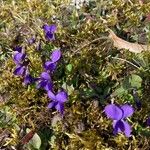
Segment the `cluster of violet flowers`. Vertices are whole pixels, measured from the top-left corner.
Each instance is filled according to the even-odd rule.
[[[30,84],[34,82],[34,78],[30,75],[28,67],[29,61],[29,59],[27,57],[26,53],[25,53],[23,48],[18,46],[16,47],[15,47],[14,51],[15,51],[13,59],[16,65],[16,67],[13,73],[15,74],[13,75],[22,76],[24,78],[24,82],[26,85]]]
[[[55,93],[53,89],[53,85],[52,76],[55,70],[56,70],[57,64],[60,59],[62,54],[60,49],[57,49],[53,50],[50,56],[50,60],[46,61],[43,66],[44,70],[41,74],[39,78],[34,78],[30,75],[29,68],[29,64],[30,62],[25,51],[22,47],[18,46],[14,48],[14,54],[13,59],[16,65],[16,66],[14,70],[14,75],[23,77],[24,81],[25,84],[28,85],[37,82],[37,89],[41,88],[45,90],[46,91],[48,96],[51,100],[52,101],[48,104],[48,108],[54,108],[63,115],[64,113],[64,104],[67,100],[68,99],[68,95],[66,91],[62,90]],[[126,118],[131,116],[135,112],[134,111],[133,107],[127,104],[125,104],[121,106],[113,104],[109,104],[105,107],[104,111],[108,118],[109,118],[113,120],[113,129],[114,129],[113,133],[116,134],[122,132],[127,136],[125,137],[130,137],[132,130],[130,125],[127,121]],[[54,25],[44,25],[43,28],[46,40],[51,42],[56,39],[55,38],[56,26]],[[29,44],[35,43],[35,38],[33,38],[29,40],[28,41]],[[150,116],[147,121],[147,125],[150,126]],[[41,49],[41,44],[39,41],[38,50]]]
[[[25,85],[27,85],[31,84],[35,82],[37,83],[37,89],[41,88],[45,90],[47,92],[48,96],[51,100],[52,101],[48,104],[48,108],[54,108],[58,111],[63,115],[64,113],[64,104],[67,100],[68,99],[68,95],[66,91],[62,90],[55,93],[53,89],[53,85],[52,76],[55,70],[56,70],[57,64],[61,57],[61,51],[62,50],[58,49],[53,50],[50,56],[50,60],[46,61],[43,66],[44,70],[40,75],[41,76],[37,78],[33,78],[30,74],[29,69],[29,64],[30,62],[24,49],[20,46],[16,46],[14,49],[15,52],[14,53],[13,59],[16,66],[13,73],[14,73],[14,75],[22,77],[24,80]],[[43,28],[46,40],[51,42],[55,39],[56,25],[44,25]],[[32,38],[28,40],[28,44],[32,44],[35,43],[35,38]]]

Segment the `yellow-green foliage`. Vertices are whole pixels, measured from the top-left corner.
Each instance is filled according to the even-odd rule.
[[[11,146],[17,146],[23,136],[19,134],[24,127],[34,129],[40,134],[44,134],[44,143],[40,150],[45,150],[46,146],[55,150],[59,150],[63,149],[70,150],[123,150],[149,149],[149,139],[150,131],[145,122],[150,112],[150,100],[149,96],[150,82],[150,54],[146,53],[134,55],[127,51],[118,50],[113,47],[108,35],[107,29],[110,28],[115,31],[118,36],[130,41],[141,41],[135,37],[139,34],[145,34],[147,40],[145,43],[149,42],[149,22],[146,20],[142,21],[142,17],[146,16],[150,9],[150,3],[146,2],[142,5],[136,0],[108,0],[94,1],[90,2],[90,7],[86,6],[78,10],[68,4],[71,2],[67,0],[58,0],[54,1],[44,0],[11,0],[3,1],[0,2],[0,69],[0,108],[9,107],[10,116],[15,116],[15,119],[12,119],[12,126],[3,126],[4,129],[9,131],[11,135],[7,139],[3,141],[3,145],[11,149]],[[40,53],[36,51],[34,46],[29,46],[25,41],[33,35],[38,35],[38,39],[42,39],[43,47],[47,44],[43,34],[42,27],[45,23],[57,25],[56,41],[53,42],[51,46],[55,48],[61,47],[63,55],[57,71],[54,77],[55,89],[61,88],[64,83],[69,87],[72,87],[69,97],[69,101],[65,106],[65,114],[62,120],[54,110],[47,110],[47,105],[49,101],[46,92],[36,89],[35,85],[29,86],[25,86],[21,77],[14,76],[13,72],[15,65],[12,59],[13,52],[12,46],[17,35],[21,37],[19,44],[25,48],[30,61],[30,72],[37,78],[43,70],[41,57]],[[104,106],[112,100],[111,97],[106,96],[112,92],[115,102],[122,104],[129,101],[134,106],[136,110],[133,116],[129,121],[133,128],[132,137],[127,138],[122,134],[115,136],[113,135],[112,122],[107,118],[103,112]],[[131,93],[131,89],[121,97],[114,94],[116,89],[121,85],[125,78],[132,74],[137,74],[142,77],[142,85],[138,90],[139,96],[142,102],[142,110],[137,110]],[[46,127],[50,130],[50,136],[46,136],[47,132],[43,132]],[[68,72],[67,68],[68,64],[72,65],[72,69]],[[54,118],[57,117],[58,121],[53,125]],[[129,38],[124,34],[129,33]],[[132,61],[137,67],[132,66]],[[55,15],[57,19],[52,19]],[[121,58],[116,60],[114,57]],[[4,133],[1,129],[0,133]]]

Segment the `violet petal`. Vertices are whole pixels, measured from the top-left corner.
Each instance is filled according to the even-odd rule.
[[[134,111],[133,107],[127,104],[126,104],[122,106],[121,107],[122,111],[123,109],[123,117],[122,118],[130,117],[133,113]]]
[[[53,88],[53,83],[51,81],[47,81],[46,86],[43,88],[47,91],[54,89]]]
[[[25,66],[17,66],[13,73],[15,74],[13,75],[24,76],[24,74],[26,70]]]
[[[18,53],[18,51],[14,56],[14,58],[13,58],[16,64],[19,64],[20,63],[25,59],[26,55],[27,54],[22,53]]]
[[[48,108],[52,108],[56,106],[57,104],[58,103],[53,101],[48,104]]]
[[[41,73],[41,78],[45,79],[46,80],[51,80],[51,78],[49,74],[50,73],[44,72]]]
[[[56,110],[58,110],[63,116],[64,110],[64,104],[62,103],[57,103],[56,107],[55,105]]]
[[[47,61],[44,66],[45,69],[51,71],[49,72],[53,72],[56,68],[57,64],[56,66],[56,63],[54,63],[51,61]]]
[[[20,46],[16,46],[13,50],[18,52],[21,53],[22,51],[22,47]]]
[[[45,38],[50,41],[55,40],[55,37],[54,33],[48,32],[45,34]]]
[[[114,134],[118,134],[116,133],[121,132],[125,133],[126,137],[130,137],[131,131],[132,131],[131,128],[132,127],[128,124],[129,123],[123,120],[118,120],[120,121],[115,121],[113,122]]]
[[[58,102],[62,102],[63,103],[67,101],[68,97],[67,93],[64,91],[59,92],[56,96],[56,98]]]
[[[60,59],[61,55],[61,53],[60,49],[56,49],[58,50],[54,50],[51,55],[51,58],[52,62],[56,62]]]
[[[112,119],[115,120],[120,120],[121,119],[123,115],[123,111],[117,106],[113,104],[109,104],[111,105],[107,105],[104,110],[106,115],[107,115],[107,117]]]
[[[38,84],[37,85],[38,90],[40,88],[44,88],[46,86],[47,82],[48,81],[40,80]]]
[[[52,33],[56,32],[57,29],[56,25],[50,25],[50,30]]]
[[[27,85],[32,84],[34,81],[33,77],[29,74],[27,74],[24,79],[24,83]]]
[[[48,97],[54,101],[56,100],[56,96],[55,95],[52,91],[48,91]]]

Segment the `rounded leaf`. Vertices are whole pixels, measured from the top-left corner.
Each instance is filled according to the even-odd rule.
[[[135,74],[132,74],[130,78],[129,77],[129,81],[132,87],[139,88],[141,87],[142,83],[142,78],[139,76]]]
[[[37,133],[35,133],[31,140],[30,139],[29,145],[31,145],[36,149],[40,149],[41,145],[42,144],[41,139]]]

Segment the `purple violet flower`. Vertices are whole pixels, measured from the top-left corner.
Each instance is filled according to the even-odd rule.
[[[129,125],[127,121],[123,120],[128,117],[129,117],[133,114],[134,110],[133,107],[129,106],[131,105],[126,104],[122,106],[116,106],[115,104],[111,104],[106,106],[104,111],[108,118],[111,118],[113,121],[114,134],[117,134],[119,132],[124,132],[126,136],[126,137],[130,137],[131,132],[132,130],[131,131],[131,126]]]
[[[44,24],[43,29],[45,33],[45,37],[48,41],[52,41],[55,40],[55,35],[54,34],[56,31],[56,25],[45,25]]]
[[[59,60],[61,56],[61,52],[60,49],[57,49],[53,51],[50,57],[52,62],[54,63],[58,61]]]
[[[61,57],[61,53],[60,49],[57,49],[53,51],[50,57],[51,60],[46,62],[45,61],[44,68],[48,71],[53,72],[56,68],[57,64],[57,60],[58,62]]]
[[[17,52],[16,52],[13,58],[13,59],[17,66],[16,67],[14,71],[14,75],[23,76],[24,76],[27,70],[27,66],[29,63],[29,61],[25,61],[26,57],[26,54],[25,53]]]
[[[49,91],[48,92],[48,97],[53,101],[48,104],[48,108],[53,108],[53,107],[63,115],[64,111],[64,103],[67,101],[68,97],[67,93],[65,91],[61,91],[59,92],[55,95],[53,92]]]
[[[22,52],[22,47],[21,46],[17,46],[13,48],[13,50],[18,52]]]
[[[22,65],[17,65],[13,73],[15,74],[13,75],[24,76],[26,71],[26,66]]]
[[[37,88],[43,88],[48,91],[51,90],[52,90],[53,86],[53,84],[49,73],[45,72],[42,72],[39,79],[38,78],[38,83]]]
[[[31,45],[36,42],[36,38],[33,36],[32,38],[28,39],[28,44]]]
[[[17,65],[22,63],[25,59],[26,55],[25,53],[17,52],[16,52],[13,58],[14,61]]]
[[[31,84],[37,79],[35,79],[28,73],[27,72],[24,78],[24,84],[27,85]]]
[[[147,126],[150,126],[150,117],[149,117],[146,122]]]

